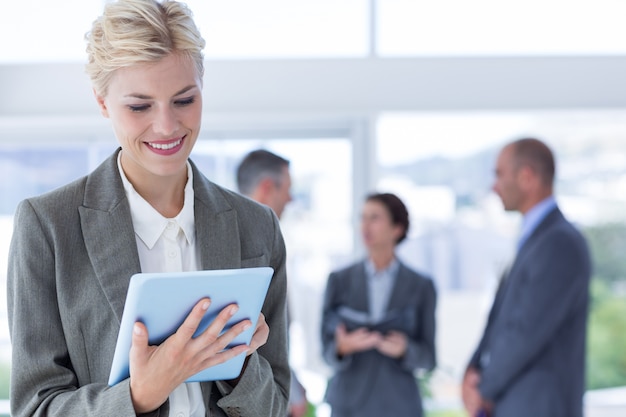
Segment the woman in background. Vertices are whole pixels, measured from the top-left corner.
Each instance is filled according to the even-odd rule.
[[[287,359],[285,250],[277,219],[271,210],[212,183],[202,175],[188,158],[198,137],[202,116],[203,41],[185,4],[172,1],[122,0],[108,3],[87,37],[88,71],[101,113],[110,120],[121,147],[89,175],[50,193],[23,201],[17,208],[8,269],[8,312],[13,351],[10,396],[12,417],[41,416],[78,417],[173,416],[285,416],[290,375]],[[222,332],[235,306],[226,306],[211,325],[196,338],[192,337],[211,300],[199,300],[177,332],[158,346],[149,346],[147,328],[138,321],[134,326],[130,356],[130,377],[110,388],[107,384],[130,277],[137,272],[168,272],[270,266],[275,272],[250,345],[226,348],[231,340],[252,324],[247,319]],[[184,384],[188,377],[240,354],[247,354],[243,370],[236,380]]]
[[[322,325],[323,356],[335,372],[327,387],[326,400],[332,407],[332,417],[378,417],[382,416],[419,417],[423,415],[420,394],[415,373],[419,369],[431,371],[435,366],[435,318],[436,292],[432,281],[405,266],[395,255],[395,247],[405,239],[409,226],[408,211],[400,199],[391,193],[369,195],[366,199],[361,216],[361,231],[368,258],[344,269],[330,273],[324,299]]]

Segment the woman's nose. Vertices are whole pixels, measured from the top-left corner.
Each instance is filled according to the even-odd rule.
[[[157,114],[153,124],[155,133],[160,134],[164,136],[167,136],[177,131],[178,126],[178,122],[175,113],[172,109],[168,107],[160,110]]]

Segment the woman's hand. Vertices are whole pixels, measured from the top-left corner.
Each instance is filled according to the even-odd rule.
[[[405,353],[407,349],[408,345],[407,337],[404,333],[396,331],[391,331],[384,335],[381,339],[377,346],[377,350],[382,354],[389,357],[397,359],[402,357]]]
[[[248,356],[250,355],[267,342],[269,335],[270,330],[265,320],[265,317],[263,313],[260,313],[248,350],[247,355]]]
[[[263,313],[260,313],[255,330],[248,348],[247,354],[240,374],[237,378],[230,380],[226,381],[233,387],[237,385],[241,377],[247,366],[248,362],[248,357],[267,342],[269,334],[269,327],[266,322]]]
[[[210,304],[210,299],[204,298],[198,302],[175,333],[158,346],[150,346],[147,329],[143,323],[137,322],[134,327],[130,352],[130,379],[131,397],[137,414],[153,411],[163,404],[173,390],[191,376],[205,369],[222,363],[247,351],[250,347],[246,345],[240,345],[224,350],[233,339],[251,326],[250,320],[243,320],[221,334],[227,323],[239,308],[234,303],[224,308],[206,330],[195,338],[193,336]],[[265,338],[263,342],[262,332],[257,336],[259,324],[252,344],[265,343],[269,329],[265,334]]]
[[[345,356],[357,352],[369,350],[376,347],[380,342],[382,337],[379,332],[370,331],[366,328],[358,328],[351,332],[348,332],[344,324],[340,322],[335,332],[335,337],[338,356]]]

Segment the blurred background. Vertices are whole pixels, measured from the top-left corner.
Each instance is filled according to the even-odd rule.
[[[459,390],[462,371],[482,331],[499,274],[511,257],[520,218],[504,212],[497,196],[490,190],[496,154],[504,143],[522,136],[536,136],[550,144],[557,157],[557,199],[563,211],[588,237],[594,259],[593,298],[589,323],[587,417],[626,415],[626,208],[626,24],[626,3],[620,0],[472,0],[228,0],[188,0],[207,44],[203,127],[192,157],[210,180],[235,190],[235,168],[246,152],[261,146],[291,160],[294,200],[283,214],[282,227],[287,243],[290,302],[293,316],[291,361],[312,402],[312,415],[328,416],[322,395],[330,372],[320,356],[319,327],[322,297],[329,272],[363,257],[358,228],[362,199],[371,190],[396,192],[408,205],[411,218],[410,238],[398,249],[403,261],[433,278],[438,289],[437,328],[438,369],[423,380],[429,417],[462,416]],[[10,344],[6,316],[6,267],[15,207],[21,199],[53,189],[88,173],[118,146],[107,120],[100,116],[84,68],[85,57],[83,37],[102,10],[105,0],[65,0],[62,4],[43,0],[2,1],[0,22],[0,292],[0,410],[8,415]]]

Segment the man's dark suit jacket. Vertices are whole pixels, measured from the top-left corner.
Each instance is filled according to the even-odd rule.
[[[556,207],[543,220],[520,248],[508,275],[504,278],[496,295],[483,336],[478,347],[470,361],[470,366],[480,369],[481,377],[479,389],[483,397],[494,402],[494,417],[583,417],[582,401],[585,387],[585,353],[590,273],[590,257],[584,237],[564,217]]]
[[[340,307],[347,307],[354,311],[367,313],[369,309],[365,265],[363,261],[344,269],[333,273],[329,277],[324,300],[322,324],[322,338],[324,358],[336,371],[327,387],[326,400],[331,406],[333,417],[357,416],[361,417],[402,416],[422,416],[421,398],[414,372],[418,369],[432,370],[435,366],[435,317],[436,295],[434,284],[431,280],[420,275],[400,263],[396,279],[386,311],[389,315],[399,314],[404,317],[405,329],[399,329],[408,335],[408,350],[401,359],[391,359],[374,350],[362,352],[339,358],[337,354],[334,333],[337,323],[337,315]]]

